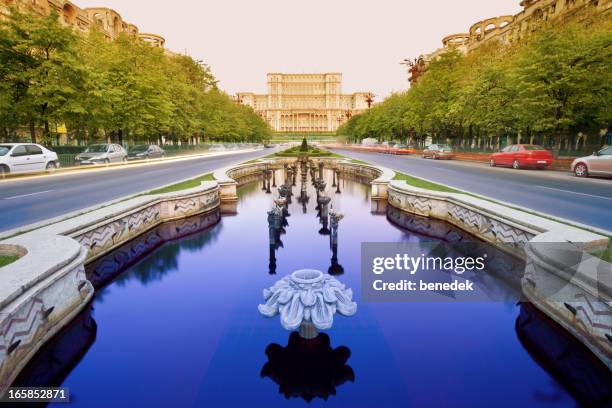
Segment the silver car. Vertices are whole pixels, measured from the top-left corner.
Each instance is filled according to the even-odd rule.
[[[86,150],[75,157],[76,164],[86,165],[95,164],[103,164],[127,162],[127,157],[128,155],[125,149],[121,146],[117,144],[97,144],[88,146]]]
[[[597,152],[595,152],[590,156],[578,158],[573,161],[571,167],[571,171],[578,177],[586,177],[590,175],[603,176],[612,176],[612,146],[610,146],[602,149]]]

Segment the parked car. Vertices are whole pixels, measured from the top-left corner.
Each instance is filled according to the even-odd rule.
[[[4,143],[0,145],[0,175],[13,173],[44,171],[51,172],[57,169],[60,165],[57,154],[41,145],[28,143]]]
[[[405,155],[414,154],[414,149],[404,144],[399,143],[394,145],[394,146],[389,148],[389,153],[394,154],[401,155]]]
[[[225,146],[222,144],[213,144],[210,149],[211,152],[218,151],[223,151],[227,150]]]
[[[594,152],[591,156],[583,157],[575,159],[571,165],[571,171],[578,177],[588,177],[589,175],[612,176],[612,146],[609,146],[602,149],[597,152]]]
[[[128,153],[126,151],[123,147],[117,144],[96,144],[88,146],[86,150],[75,157],[75,163],[80,165],[103,164],[127,162]]]
[[[157,145],[137,145],[129,149],[127,159],[130,160],[141,160],[165,157],[165,151]]]
[[[490,158],[490,164],[492,167],[497,166],[511,166],[515,169],[519,169],[525,167],[534,167],[539,169],[543,169],[551,165],[553,157],[550,151],[541,146],[528,144],[516,144],[514,145],[510,145],[504,148],[499,152],[492,154]]]
[[[422,153],[422,158],[443,159],[451,159],[454,157],[454,153],[451,147],[445,144],[432,144],[425,148]]]

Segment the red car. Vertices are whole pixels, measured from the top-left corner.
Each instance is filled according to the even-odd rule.
[[[539,169],[543,169],[551,165],[552,161],[552,153],[541,146],[526,144],[516,144],[507,146],[499,152],[493,154],[490,158],[490,164],[492,167],[497,165],[504,166],[511,166],[515,169],[526,167],[534,167]]]

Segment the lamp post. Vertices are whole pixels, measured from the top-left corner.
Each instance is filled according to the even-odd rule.
[[[337,210],[333,209],[329,212],[331,228],[330,235],[330,244],[332,251],[331,265],[328,270],[329,275],[340,275],[344,273],[344,268],[339,264],[338,259],[338,231],[339,223],[345,216]]]
[[[417,82],[418,78],[424,73],[425,69],[425,63],[424,58],[420,57],[418,58],[409,59],[405,59],[399,64],[407,67],[408,76],[408,80],[411,85]]]

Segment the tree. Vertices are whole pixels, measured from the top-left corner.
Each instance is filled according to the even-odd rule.
[[[100,32],[93,30],[87,34],[77,34],[59,23],[57,13],[41,19],[12,9],[7,19],[0,22],[0,135],[6,139],[16,138],[20,127],[29,124],[32,140],[36,142],[36,130],[43,128],[44,140],[49,143],[53,126],[66,125],[72,138],[85,143],[99,139],[110,139],[119,143],[141,141],[150,142],[195,143],[202,139],[239,142],[267,140],[271,134],[269,126],[249,107],[236,105],[227,95],[218,89],[216,80],[208,66],[187,56],[170,54],[135,37],[123,34],[111,42]]]
[[[44,139],[48,141],[51,135],[50,122],[60,120],[65,115],[82,113],[83,109],[78,96],[81,91],[84,73],[76,51],[76,37],[71,29],[63,27],[59,24],[55,13],[40,19],[19,12],[13,8],[8,19],[0,23],[0,64],[3,68],[0,74],[2,76],[4,101],[10,100],[14,107],[10,115],[16,123],[29,122],[32,140],[36,141],[35,127],[42,123]]]
[[[532,143],[536,139],[554,139],[556,147],[569,149],[578,145],[578,135],[597,134],[612,123],[612,113],[609,102],[612,96],[612,23],[604,17],[592,16],[583,20],[544,27],[521,42],[506,46],[493,43],[486,44],[464,56],[453,49],[429,63],[427,71],[408,91],[392,95],[380,104],[360,115],[354,116],[338,130],[338,134],[357,142],[366,137],[376,137],[379,141],[402,138],[407,135],[418,143],[429,137],[442,142],[451,142],[459,147],[499,147],[507,139]],[[593,138],[593,143],[600,144],[599,138]]]

